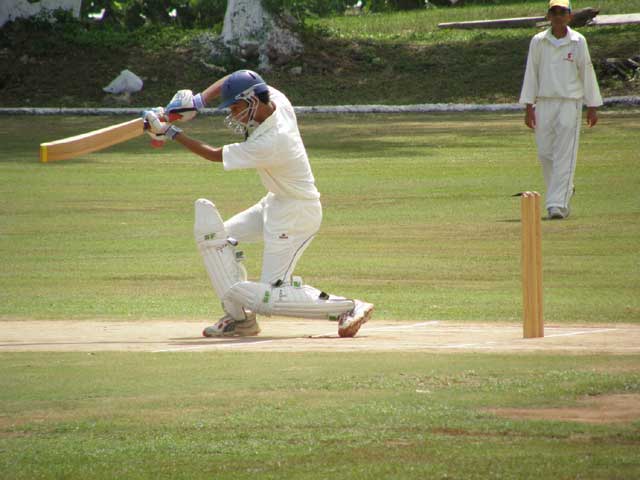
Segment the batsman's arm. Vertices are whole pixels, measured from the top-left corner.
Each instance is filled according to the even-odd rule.
[[[217,98],[220,94],[222,86],[228,75],[215,82],[202,92],[194,95],[191,90],[178,90],[165,109],[169,112],[175,112],[179,114],[179,121],[187,121],[195,116],[194,110],[200,112]]]
[[[207,160],[214,162],[222,162],[222,148],[213,147],[205,143],[187,136],[184,132],[180,132],[173,137],[175,141],[181,144],[193,153]]]
[[[201,93],[202,98],[205,104],[211,104],[211,102],[220,96],[221,91],[223,83],[227,79],[229,75],[228,75],[218,80],[211,85]]]
[[[163,120],[166,120],[158,116],[158,112],[152,110],[144,111],[144,119],[147,123],[149,129],[154,135],[163,136],[179,143],[192,152],[201,157],[213,162],[222,162],[222,149],[211,146],[203,142],[190,137],[183,132],[183,130]]]

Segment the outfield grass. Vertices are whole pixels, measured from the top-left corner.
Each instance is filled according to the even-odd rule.
[[[595,425],[555,420],[514,420],[498,416],[487,409],[576,406],[581,398],[614,393],[640,394],[639,355],[536,355],[385,353],[207,353],[0,353],[0,477],[13,479],[386,478],[623,479],[640,477],[638,421]],[[520,321],[518,200],[510,197],[513,192],[542,187],[532,139],[518,114],[447,115],[308,116],[299,119],[326,209],[322,231],[301,261],[299,272],[312,284],[329,291],[362,297],[377,302],[376,319]],[[37,163],[37,143],[124,120],[120,118],[14,117],[0,125],[0,320],[12,318],[205,319],[221,315],[192,239],[192,201],[203,195],[214,200],[225,216],[253,204],[261,194],[255,172],[227,173],[170,145],[159,151],[151,150],[145,138],[76,160],[44,165]],[[640,314],[638,275],[639,204],[637,156],[640,140],[637,112],[603,112],[599,126],[583,133],[573,217],[564,222],[543,222],[546,317],[548,323],[638,322]],[[186,127],[195,136],[212,141],[231,141],[217,117],[196,120]],[[252,278],[258,274],[260,249],[247,246],[247,265]]]
[[[0,354],[0,477],[14,479],[53,478],[130,479],[349,478],[570,479],[631,479],[640,476],[640,461],[637,452],[640,436],[639,423],[595,425],[547,420],[514,420],[490,414],[486,409],[498,407],[549,407],[575,405],[578,398],[614,392],[640,393],[639,356],[540,356],[397,354],[260,354],[246,353],[166,354]]]
[[[298,272],[309,283],[332,293],[364,298],[377,304],[376,319],[488,321],[516,321],[520,318],[519,205],[512,193],[543,187],[532,135],[522,124],[521,114],[468,114],[464,115],[326,116],[302,117],[300,123],[326,209],[322,230],[299,264]],[[0,194],[0,317],[65,319],[84,318],[154,318],[191,319],[214,318],[221,314],[192,238],[193,201],[201,196],[213,199],[225,217],[252,205],[264,193],[254,172],[228,173],[169,144],[161,152],[149,148],[146,137],[80,159],[45,165],[37,163],[37,143],[123,120],[119,118],[15,117],[1,126],[0,176],[2,183]],[[607,112],[596,129],[583,131],[572,217],[564,222],[543,222],[543,243],[546,321],[556,323],[638,322],[640,318],[639,249],[640,172],[636,163],[640,140],[637,112]],[[197,120],[186,128],[196,136],[216,143],[233,139],[222,129],[220,117]],[[258,277],[261,251],[258,245],[244,245],[250,277]]]

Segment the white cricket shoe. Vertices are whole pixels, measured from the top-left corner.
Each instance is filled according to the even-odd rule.
[[[204,337],[242,336],[254,336],[259,334],[261,330],[256,319],[256,314],[252,312],[247,312],[245,320],[240,321],[233,319],[230,315],[226,314],[215,324],[204,329],[202,333]]]
[[[352,310],[342,315],[339,319],[338,332],[340,337],[354,337],[362,325],[370,319],[374,310],[374,306],[375,305],[358,300],[354,300],[355,306]]]
[[[548,218],[551,219],[565,219],[565,215],[560,207],[550,207],[548,210]]]

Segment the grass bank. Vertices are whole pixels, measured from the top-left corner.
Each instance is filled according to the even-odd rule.
[[[440,22],[537,15],[545,11],[546,1],[516,1],[490,4],[349,17],[343,16],[310,20],[303,33],[305,52],[291,63],[264,74],[268,81],[287,92],[297,105],[370,104],[402,104],[456,102],[481,103],[518,101],[529,40],[538,29],[476,30],[443,30],[436,27]],[[145,107],[166,103],[178,88],[204,89],[222,74],[202,62],[207,57],[195,46],[194,38],[204,31],[146,28],[129,33],[75,28],[40,31],[0,29],[0,107],[30,106],[118,106],[123,105],[101,90],[122,70],[128,68],[143,78],[145,85],[143,91],[134,95],[130,105]],[[638,54],[639,25],[622,27],[580,28],[588,40],[596,68],[600,72],[600,61],[610,57],[627,58]],[[603,14],[640,12],[640,0],[600,0],[573,6],[599,8]],[[640,82],[602,77],[601,85],[604,96],[640,95]],[[302,67],[302,74],[291,74],[291,67]]]

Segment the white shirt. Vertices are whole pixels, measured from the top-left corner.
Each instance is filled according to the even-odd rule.
[[[280,198],[308,200],[316,200],[320,198],[302,139],[298,127],[295,112],[290,102],[284,94],[272,87],[269,87],[270,100],[276,106],[275,111],[252,132],[246,141],[223,146],[223,165],[225,170],[255,168],[258,172],[265,188]]]
[[[566,36],[557,40],[549,29],[534,36],[530,43],[524,80],[520,100],[521,104],[534,104],[538,98],[559,99],[583,99],[587,106],[596,107],[603,104],[588,48],[586,39],[579,33],[569,28]]]

